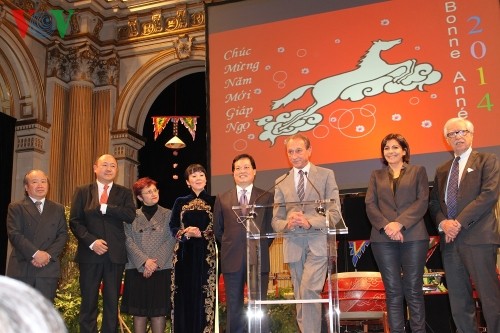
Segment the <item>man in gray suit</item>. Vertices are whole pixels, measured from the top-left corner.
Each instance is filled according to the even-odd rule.
[[[317,229],[325,228],[325,217],[317,212],[315,205],[307,204],[307,201],[333,199],[326,207],[328,211],[332,211],[332,222],[337,223],[340,219],[339,192],[333,171],[328,169],[316,166],[309,162],[312,150],[309,138],[297,133],[286,140],[286,149],[289,160],[293,168],[285,175],[276,180],[272,226],[275,231],[286,233],[284,240],[284,262],[289,264],[295,299],[300,300],[321,298],[320,294],[323,288],[327,272],[327,259],[326,234]],[[304,333],[321,332],[321,303],[297,303],[297,321],[300,331]],[[296,203],[304,202],[303,206]]]
[[[271,222],[272,212],[270,208],[273,202],[273,196],[264,190],[257,188],[253,184],[256,173],[256,164],[252,156],[244,153],[233,158],[232,169],[233,175],[236,186],[224,193],[217,196],[214,208],[214,232],[217,239],[221,244],[221,268],[224,279],[227,307],[227,316],[226,333],[241,333],[246,332],[247,323],[244,311],[244,285],[247,279],[247,263],[246,218],[247,212],[238,216],[232,207],[240,205],[245,202],[258,205],[267,206],[256,209],[257,215],[254,221],[256,225],[263,234],[272,232]],[[262,238],[261,243],[261,299],[266,299],[270,269],[268,249],[273,239]],[[267,332],[269,322],[265,321],[261,327],[263,332]]]
[[[434,185],[430,198],[430,212],[441,233],[441,249],[452,314],[459,333],[478,332],[472,290],[471,279],[479,293],[488,332],[500,333],[500,286],[496,271],[496,256],[500,241],[494,209],[499,197],[499,184],[500,168],[498,158],[495,154],[474,152],[471,147],[474,133],[473,124],[468,120],[460,118],[452,118],[444,125],[444,136],[453,150],[455,158],[438,167],[435,176]],[[458,169],[455,176],[454,169]]]
[[[7,276],[17,279],[37,289],[48,299],[53,303],[60,275],[60,262],[59,257],[65,246],[68,237],[66,220],[63,206],[45,198],[49,189],[48,178],[42,170],[31,170],[24,177],[25,196],[22,200],[9,204],[7,220],[7,233],[12,247],[7,270]]]

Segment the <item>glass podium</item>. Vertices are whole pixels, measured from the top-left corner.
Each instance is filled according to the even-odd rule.
[[[333,199],[311,201],[291,202],[268,205],[258,205],[234,206],[232,208],[240,223],[245,227],[247,238],[247,294],[245,298],[247,302],[248,333],[270,332],[272,323],[276,324],[276,320],[295,322],[296,318],[296,308],[298,304],[315,304],[321,310],[321,332],[336,333],[340,332],[339,306],[336,275],[337,271],[337,235],[349,233],[341,214],[340,204]],[[298,299],[294,295],[290,272],[283,252],[296,244],[311,241],[324,252],[327,269],[324,279],[325,283],[322,291],[316,298]],[[291,229],[285,228],[280,232],[266,233],[260,230],[259,216],[272,216],[274,211],[281,209],[313,212],[317,222],[309,230],[300,227]],[[263,269],[262,260],[262,251],[269,251],[269,282],[267,286],[263,286],[262,271],[267,272],[267,258]],[[283,315],[283,305],[288,305],[289,313]],[[278,312],[282,315],[274,315]],[[273,332],[277,331],[275,327]]]

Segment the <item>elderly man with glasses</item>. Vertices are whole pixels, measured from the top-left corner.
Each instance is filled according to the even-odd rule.
[[[441,234],[441,249],[452,313],[458,332],[465,333],[478,332],[473,293],[473,283],[480,297],[488,332],[500,332],[500,285],[496,270],[496,257],[500,239],[497,227],[498,222],[494,214],[494,209],[499,198],[499,181],[500,169],[498,157],[494,154],[482,153],[472,150],[474,127],[469,120],[461,118],[452,118],[444,125],[444,135],[454,154],[454,159],[448,161],[437,168],[430,203],[430,211]]]

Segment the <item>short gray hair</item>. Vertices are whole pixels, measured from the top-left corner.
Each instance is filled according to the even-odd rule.
[[[469,120],[465,118],[455,117],[457,118],[452,118],[447,121],[444,126],[443,129],[444,135],[446,139],[447,137],[447,129],[450,124],[457,122],[461,122],[465,123],[466,128],[469,132],[473,134],[474,132],[474,127],[473,123]]]
[[[1,327],[0,331],[3,333],[67,333],[67,330],[59,312],[53,306],[40,292],[28,285],[20,281],[4,276],[0,276],[0,319]]]

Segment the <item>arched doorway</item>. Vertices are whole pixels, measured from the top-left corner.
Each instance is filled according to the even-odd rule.
[[[145,120],[142,132],[146,142],[143,148],[139,150],[138,178],[147,176],[159,182],[157,187],[161,190],[160,205],[171,208],[176,198],[187,193],[188,189],[184,180],[184,171],[189,164],[198,163],[206,167],[208,159],[207,132],[207,122],[205,75],[204,71],[187,75],[178,79],[165,88],[152,104]],[[152,116],[197,116],[197,123],[194,141],[189,131],[182,124],[178,122],[178,137],[186,144],[185,148],[174,150],[165,147],[165,143],[173,136],[173,122],[169,123],[155,141],[154,137]]]

